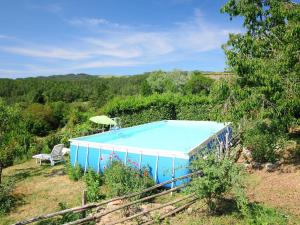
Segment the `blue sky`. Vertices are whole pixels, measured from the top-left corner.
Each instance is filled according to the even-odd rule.
[[[226,68],[225,57],[221,48],[221,44],[227,41],[228,33],[242,32],[242,23],[240,19],[229,20],[229,16],[220,13],[220,7],[226,3],[222,0],[84,0],[77,1],[69,0],[54,1],[46,0],[1,0],[0,15],[0,77],[8,77],[13,78],[31,76],[73,73],[106,74],[135,74],[159,69],[168,70],[172,69],[221,71]]]

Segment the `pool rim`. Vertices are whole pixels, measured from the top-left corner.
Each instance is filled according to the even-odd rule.
[[[149,124],[161,122],[170,122],[174,121],[187,122],[211,122],[220,123],[224,124],[224,127],[216,132],[200,143],[185,152],[180,152],[176,150],[170,150],[154,148],[146,148],[127,146],[97,142],[86,141],[78,140],[79,138],[99,135],[100,134],[111,132],[116,132],[111,130],[102,133],[98,133],[90,135],[73,138],[69,139],[71,145],[75,145],[78,150],[79,146],[89,148],[94,148],[104,150],[111,150],[112,152],[116,151],[119,152],[130,153],[148,155],[155,156],[170,157],[174,157],[178,158],[187,159],[196,154],[198,150],[202,148],[206,145],[212,140],[214,139],[226,129],[228,133],[230,131],[228,130],[232,123],[230,122],[205,121],[187,120],[161,120],[159,121],[154,121],[146,124]],[[139,125],[123,128],[120,129],[128,129],[134,127],[139,127],[145,125],[144,123]]]

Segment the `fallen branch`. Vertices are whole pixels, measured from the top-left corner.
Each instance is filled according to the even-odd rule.
[[[52,213],[42,215],[18,222],[12,225],[23,225],[32,223],[38,221],[42,220],[47,219],[68,213],[73,212],[81,212],[90,209],[102,206],[111,202],[118,200],[122,200],[128,198],[134,197],[158,188],[170,183],[187,178],[188,178],[194,175],[198,175],[201,174],[201,171],[197,171],[183,176],[172,179],[159,184],[153,186],[143,190],[142,191],[126,195],[114,198],[101,202],[97,203],[93,203],[82,206],[72,208]]]
[[[183,201],[194,196],[195,195],[189,195],[187,196],[186,196],[177,200],[171,201],[173,202],[166,203],[164,204],[153,208],[145,211],[143,212],[141,212],[123,219],[110,223],[106,224],[107,225],[114,225],[119,223],[123,223],[124,222],[135,218],[146,214],[150,212],[154,211],[167,206],[172,205],[179,202]],[[193,201],[197,198],[193,198],[192,202]]]
[[[178,207],[171,211],[167,213],[160,216],[159,220],[161,221],[166,218],[174,214],[183,210],[196,202],[197,198],[195,198],[185,204],[179,207]],[[145,225],[149,225],[154,223],[155,221],[156,220],[151,220],[149,221],[148,221],[144,223],[141,224]]]
[[[179,186],[178,187],[172,188],[166,191],[146,197],[142,198],[132,202],[122,205],[118,207],[104,212],[97,215],[87,216],[89,217],[84,218],[68,223],[64,224],[67,225],[73,225],[80,224],[91,221],[94,221],[108,214],[119,210],[124,208],[135,204],[141,202],[155,198],[166,194],[184,187],[187,185],[185,184]]]

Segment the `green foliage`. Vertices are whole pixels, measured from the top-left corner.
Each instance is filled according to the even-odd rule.
[[[123,165],[120,161],[112,161],[110,165],[105,169],[104,174],[105,184],[107,185],[108,195],[110,197],[120,196],[138,191],[154,185],[154,181],[150,176],[149,172],[146,167],[140,170]]]
[[[234,190],[242,191],[243,183],[243,171],[241,168],[234,164],[234,162],[226,158],[221,160],[217,158],[215,154],[210,154],[204,158],[200,157],[192,162],[192,169],[196,171],[200,170],[203,172],[203,176],[199,177],[193,179],[189,191],[196,194],[200,199],[204,199],[207,204],[209,212],[215,212],[219,203],[225,195]],[[236,198],[242,200],[241,192],[239,194],[240,198]],[[244,204],[240,203],[240,207],[242,208]]]
[[[48,106],[36,103],[30,105],[24,110],[23,115],[24,118],[26,122],[27,129],[33,134],[40,136],[44,136],[50,132],[50,131],[55,129],[57,128],[59,123],[54,116],[52,109]]]
[[[213,80],[209,78],[202,75],[197,71],[189,72],[177,70],[174,70],[170,72],[166,72],[159,70],[161,71],[156,71],[149,73],[149,75],[142,87],[142,92],[144,95],[148,95],[152,93],[180,93],[184,94],[185,93],[192,94],[207,93],[209,92],[209,88],[213,82]]]
[[[0,98],[0,122],[1,120],[0,127],[0,184],[1,182],[2,169],[13,164],[13,161],[17,158],[19,154],[21,155],[22,153],[27,151],[28,145],[27,145],[30,139],[30,136],[26,130],[25,126],[23,122],[20,118],[20,109],[17,107],[6,106],[4,102]]]
[[[280,213],[274,209],[258,204],[251,204],[249,208],[249,213],[246,217],[245,220],[247,224],[252,225],[272,225],[274,224],[279,225],[283,225],[287,224],[288,221],[286,216],[285,215]]]
[[[84,177],[84,180],[86,184],[87,192],[87,200],[90,202],[95,202],[99,200],[104,198],[104,196],[100,191],[100,186],[102,185],[103,181],[102,182],[102,177],[98,174],[91,168],[90,168]]]
[[[82,74],[75,75],[71,73],[70,75],[44,77],[19,79],[15,80],[11,79],[0,79],[0,97],[3,97],[9,103],[21,102],[32,103],[42,103],[40,104],[62,101],[66,103],[87,101],[91,101],[95,104],[101,106],[111,99],[111,96],[140,94],[142,82],[147,78],[147,75],[126,76],[116,77],[109,77],[93,76]]]
[[[80,213],[68,212],[70,213],[63,214],[62,217],[58,218],[49,219],[38,222],[37,225],[60,225],[77,220],[82,218],[82,214]],[[66,203],[62,202],[61,201],[58,205],[59,211],[63,210],[68,209],[68,207]],[[94,222],[90,222],[92,223],[87,223],[90,224],[94,224]]]
[[[16,202],[15,198],[12,195],[12,191],[13,193],[15,183],[14,182],[13,180],[6,180],[1,183],[0,184],[0,214],[3,214],[8,213],[15,204]]]
[[[138,96],[123,98],[116,98],[110,102],[103,108],[103,112],[113,117],[121,117],[122,121],[122,126],[130,126],[159,120],[163,120],[170,119],[168,120],[183,119],[200,119],[209,120],[211,117],[211,108],[209,105],[209,98],[204,96],[189,95],[183,96],[185,95],[166,93],[164,94],[156,94],[144,97],[145,96]]]
[[[244,145],[248,148],[252,150],[252,155],[254,160],[258,162],[275,162],[280,155],[280,149],[282,149],[284,138],[285,136],[277,129],[278,127],[274,120],[269,120],[263,119],[265,120],[256,120],[248,123],[242,136],[242,140],[244,140]]]
[[[68,175],[71,180],[76,181],[80,180],[83,176],[83,169],[79,166],[81,165],[77,164],[74,166],[70,164],[69,164],[67,169]]]
[[[223,100],[224,107],[221,111],[222,114],[230,114],[231,120],[238,123],[252,121],[258,121],[255,126],[248,131],[244,136],[243,142],[248,145],[254,148],[256,159],[260,161],[274,161],[277,156],[274,150],[278,144],[280,138],[287,132],[289,127],[299,123],[300,111],[300,88],[299,84],[300,68],[299,64],[300,50],[300,5],[291,1],[280,0],[276,1],[229,0],[221,11],[227,13],[232,17],[242,17],[244,21],[245,32],[241,34],[231,34],[227,43],[223,47],[228,60],[229,69],[235,73],[237,77],[233,82],[222,83],[214,89],[214,93],[218,93],[214,99],[219,99]],[[261,130],[261,120],[266,120],[271,121],[271,134],[277,133],[273,138],[269,135],[270,129]],[[244,126],[242,131],[246,130],[248,126]]]
[[[213,80],[210,78],[201,74],[200,72],[193,72],[190,77],[190,79],[186,82],[185,87],[184,89],[186,93],[191,94],[198,94],[200,93],[207,94],[210,92],[210,88],[212,85],[213,84]]]

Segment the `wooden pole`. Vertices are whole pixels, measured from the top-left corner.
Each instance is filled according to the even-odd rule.
[[[176,208],[173,210],[167,213],[160,216],[159,220],[161,221],[167,217],[168,217],[174,214],[183,210],[191,205],[196,202],[197,198],[193,198],[192,200],[181,206]],[[148,221],[144,223],[141,224],[146,225],[154,224],[155,222],[155,220],[151,220],[149,221]]]
[[[80,224],[91,221],[94,221],[106,215],[124,208],[135,204],[141,202],[152,199],[156,197],[161,196],[176,190],[182,188],[187,185],[182,184],[184,185],[181,185],[172,189],[156,194],[146,197],[137,200],[120,206],[104,212],[97,215],[94,215],[81,219],[68,223],[64,224],[67,225],[73,225]]]
[[[185,179],[191,177],[195,175],[201,175],[202,173],[201,171],[197,171],[183,176],[178,177],[172,180],[172,179],[161,183],[148,188],[141,191],[118,197],[117,197],[111,199],[96,203],[91,203],[84,206],[75,207],[56,212],[48,214],[45,214],[35,217],[22,221],[20,221],[14,224],[15,225],[23,225],[32,223],[38,221],[51,218],[57,216],[72,212],[79,212],[90,209],[98,207],[109,203],[118,200],[120,200],[137,196],[142,194],[156,189],[172,182],[179,180]]]
[[[167,206],[172,205],[179,202],[183,201],[193,196],[194,195],[190,195],[186,196],[177,200],[171,201],[173,202],[166,203],[161,205],[145,211],[143,212],[141,212],[123,219],[110,223],[106,224],[107,225],[113,225],[125,222],[126,221],[130,220],[139,216],[141,216],[148,213],[159,209]]]
[[[84,207],[87,203],[87,191],[85,190],[83,190],[82,195],[82,206]],[[83,211],[82,213],[82,217],[85,218],[86,216],[86,211]]]

